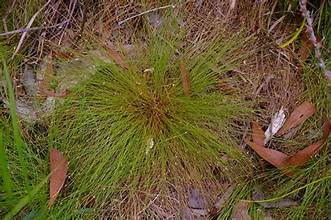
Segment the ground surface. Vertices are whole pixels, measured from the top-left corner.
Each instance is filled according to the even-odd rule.
[[[328,80],[318,66],[307,26],[301,15],[298,1],[200,1],[160,2],[76,1],[28,1],[5,1],[1,6],[2,20],[0,42],[1,57],[8,66],[8,71],[3,67],[1,77],[1,162],[3,167],[0,185],[0,217],[51,218],[75,217],[89,219],[97,218],[218,219],[322,219],[330,217],[331,179],[329,124],[330,112],[330,96]],[[322,58],[330,70],[330,1],[311,1],[307,6],[314,18],[314,29],[321,44]],[[52,186],[48,187],[49,158],[54,147],[70,164],[60,168],[66,178],[59,182],[52,208],[46,206]],[[264,143],[264,131],[278,123],[271,118],[283,112],[290,129]],[[291,118],[290,114],[297,111],[299,116]],[[14,92],[11,99],[10,81]],[[251,202],[270,198],[270,201]],[[302,108],[297,109],[302,103],[307,104]]]

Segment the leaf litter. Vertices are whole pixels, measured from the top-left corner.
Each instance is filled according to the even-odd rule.
[[[262,142],[263,138],[262,129],[256,122],[252,122],[252,137],[253,141],[251,141],[247,138],[245,138],[245,142],[260,156],[271,164],[278,168],[283,170],[291,167],[295,167],[302,166],[310,159],[319,152],[322,146],[326,143],[327,139],[330,134],[331,130],[331,123],[327,119],[323,126],[323,137],[318,141],[297,152],[291,156],[277,150],[266,148]],[[281,127],[279,131],[279,135],[286,134],[287,132],[303,123],[316,112],[314,105],[311,102],[305,101],[292,112],[290,116],[286,121],[283,127]],[[292,176],[294,173],[286,172],[287,176]]]

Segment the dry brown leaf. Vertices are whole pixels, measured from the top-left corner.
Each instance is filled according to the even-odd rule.
[[[184,89],[184,93],[186,96],[190,96],[191,95],[190,84],[189,78],[189,74],[187,70],[183,61],[180,61],[180,69],[182,80],[183,87]]]
[[[289,158],[287,162],[288,164],[288,166],[301,166],[305,164],[309,159],[317,153],[318,153],[321,148],[325,142],[326,142],[331,131],[331,123],[330,121],[326,121],[323,126],[323,138],[315,143],[310,145],[302,150],[297,152],[297,153],[290,157]]]
[[[110,43],[105,44],[106,50],[109,56],[113,59],[115,63],[125,69],[128,69],[128,67],[127,63],[125,63],[123,58],[121,54],[116,51]]]
[[[302,39],[301,47],[299,48],[298,52],[297,52],[301,60],[301,61],[305,62],[308,58],[313,48],[313,46],[310,42],[309,37],[307,32],[306,32],[301,36],[303,36]]]
[[[234,211],[233,215],[232,220],[251,220],[251,218],[248,212],[249,207],[250,203],[244,201],[240,201],[235,208]]]
[[[280,136],[285,134],[290,130],[296,127],[301,124],[314,114],[316,110],[314,106],[311,102],[307,101],[305,101],[295,109],[294,110],[286,121],[282,128],[278,131],[277,135],[279,135]]]
[[[220,79],[218,82],[218,86],[219,88],[224,94],[229,95],[233,94],[235,92],[235,88],[231,85],[228,78],[224,79]]]
[[[261,127],[257,122],[252,122],[252,136],[253,142],[260,146],[264,146],[264,142],[265,136],[264,132]]]
[[[236,0],[230,0],[230,2],[229,11],[233,10],[235,8],[236,4]]]
[[[69,60],[73,58],[75,56],[71,53],[66,51],[62,51],[59,49],[54,49],[53,52],[53,56],[56,58],[64,60]]]
[[[292,156],[289,156],[286,154],[276,150],[265,148],[262,141],[261,145],[261,128],[258,124],[254,122],[252,123],[253,137],[253,142],[246,138],[245,143],[247,144],[262,158],[278,168],[284,170],[287,168],[304,165],[311,157],[318,153],[322,146],[327,140],[331,132],[331,123],[328,119],[323,126],[323,138],[315,143],[298,152]],[[285,171],[286,175],[293,176],[293,173],[290,171]],[[260,144],[256,143],[260,141]]]
[[[55,201],[58,195],[64,184],[66,178],[68,167],[68,163],[61,152],[55,149],[52,149],[50,153],[50,169],[51,173],[50,180],[50,198],[48,204],[49,207],[51,207]]]
[[[260,156],[271,164],[277,167],[278,168],[282,168],[280,169],[285,168],[288,157],[289,156],[284,153],[280,152],[276,150],[270,149],[263,146],[257,144],[257,143],[249,141],[248,139],[245,139],[246,144],[247,144]]]
[[[252,136],[253,142],[260,146],[264,146],[265,133],[264,132],[261,127],[258,123],[253,121],[252,124]],[[263,173],[265,168],[263,160],[262,161],[259,157],[259,163],[261,167]]]
[[[328,80],[328,87],[331,92],[331,70],[327,70],[326,69],[325,74]]]

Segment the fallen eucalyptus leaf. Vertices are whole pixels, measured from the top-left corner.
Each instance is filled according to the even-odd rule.
[[[189,188],[188,199],[188,205],[190,208],[197,209],[205,209],[205,203],[201,195],[199,190],[195,188],[191,188],[190,190]]]
[[[227,189],[222,196],[218,198],[214,206],[217,210],[219,210],[223,207],[225,203],[230,197],[235,188],[235,185],[231,185],[231,186],[227,188]]]
[[[300,105],[294,109],[294,110],[286,121],[282,128],[278,131],[277,135],[281,136],[285,134],[290,130],[296,127],[304,122],[315,113],[316,110],[314,106],[311,102],[307,101],[305,101]]]
[[[252,136],[253,142],[259,145],[260,146],[264,146],[264,144],[265,134],[260,125],[255,122],[252,122]]]
[[[331,125],[330,121],[326,121],[323,126],[323,138],[315,143],[310,145],[302,150],[297,152],[297,153],[290,157],[289,158],[287,162],[289,166],[301,166],[305,164],[309,159],[319,152],[319,151],[323,145],[327,141],[329,134],[330,136],[331,129]]]
[[[276,150],[270,149],[252,142],[247,139],[245,139],[245,143],[249,145],[256,153],[271,164],[277,167],[278,168],[284,168],[286,165],[288,157],[289,156],[284,153],[280,152]]]
[[[49,207],[51,207],[55,201],[58,195],[64,184],[66,178],[68,167],[68,163],[61,152],[55,149],[52,149],[50,153],[50,169],[51,173],[50,180],[50,198],[48,204]]]
[[[16,111],[19,118],[27,122],[31,123],[37,120],[37,111],[34,107],[32,102],[31,101],[23,100],[16,100]],[[9,103],[7,99],[3,99],[4,105],[5,108],[9,109]]]
[[[248,212],[249,207],[249,203],[244,201],[240,201],[234,209],[232,220],[251,220],[251,218]]]
[[[128,69],[128,65],[129,64],[125,63],[123,56],[118,52],[117,52],[111,43],[107,43],[105,46],[105,48],[110,58],[114,60],[115,63],[125,69]]]
[[[22,74],[21,82],[22,82],[24,88],[26,93],[29,97],[33,97],[36,95],[37,89],[36,78],[34,74],[33,70],[30,66],[26,65],[25,64],[25,68]]]
[[[294,154],[293,156],[289,156],[286,154],[279,151],[267,148],[260,144],[251,141],[247,138],[244,139],[245,143],[249,145],[256,153],[271,164],[275,166],[280,169],[284,169],[289,168],[295,166],[301,166],[305,164],[311,157],[318,153],[322,146],[327,140],[329,135],[331,132],[331,123],[328,119],[323,126],[323,138],[315,143]],[[255,132],[259,132],[259,125],[253,123],[253,128]],[[285,173],[289,176],[293,176],[293,173],[288,171]],[[255,135],[255,141],[257,138],[255,133]],[[257,142],[261,142],[258,139]]]
[[[151,12],[148,17],[150,23],[153,27],[157,29],[158,28],[161,26],[162,22],[162,20],[160,14],[156,12]]]

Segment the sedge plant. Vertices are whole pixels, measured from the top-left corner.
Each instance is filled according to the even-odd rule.
[[[250,115],[251,111],[247,102],[234,95],[225,95],[218,89],[218,81],[221,76],[239,65],[245,57],[240,51],[243,43],[250,40],[243,33],[227,36],[217,32],[211,40],[199,42],[193,46],[183,45],[183,34],[177,23],[170,19],[166,26],[158,30],[150,29],[145,39],[134,43],[134,54],[130,56],[123,51],[123,59],[127,67],[120,66],[110,58],[90,56],[91,68],[76,68],[76,73],[89,77],[71,90],[63,102],[58,103],[51,127],[50,144],[61,150],[68,159],[70,176],[64,198],[60,198],[51,211],[53,216],[60,216],[70,212],[78,215],[124,217],[142,216],[149,217],[162,217],[161,211],[157,214],[150,204],[156,204],[164,210],[172,210],[177,216],[180,210],[187,202],[187,191],[193,188],[199,189],[205,200],[210,201],[212,196],[220,192],[222,180],[241,181],[250,173],[250,164],[239,148],[237,141],[239,125]],[[101,46],[95,46],[99,51]]]

